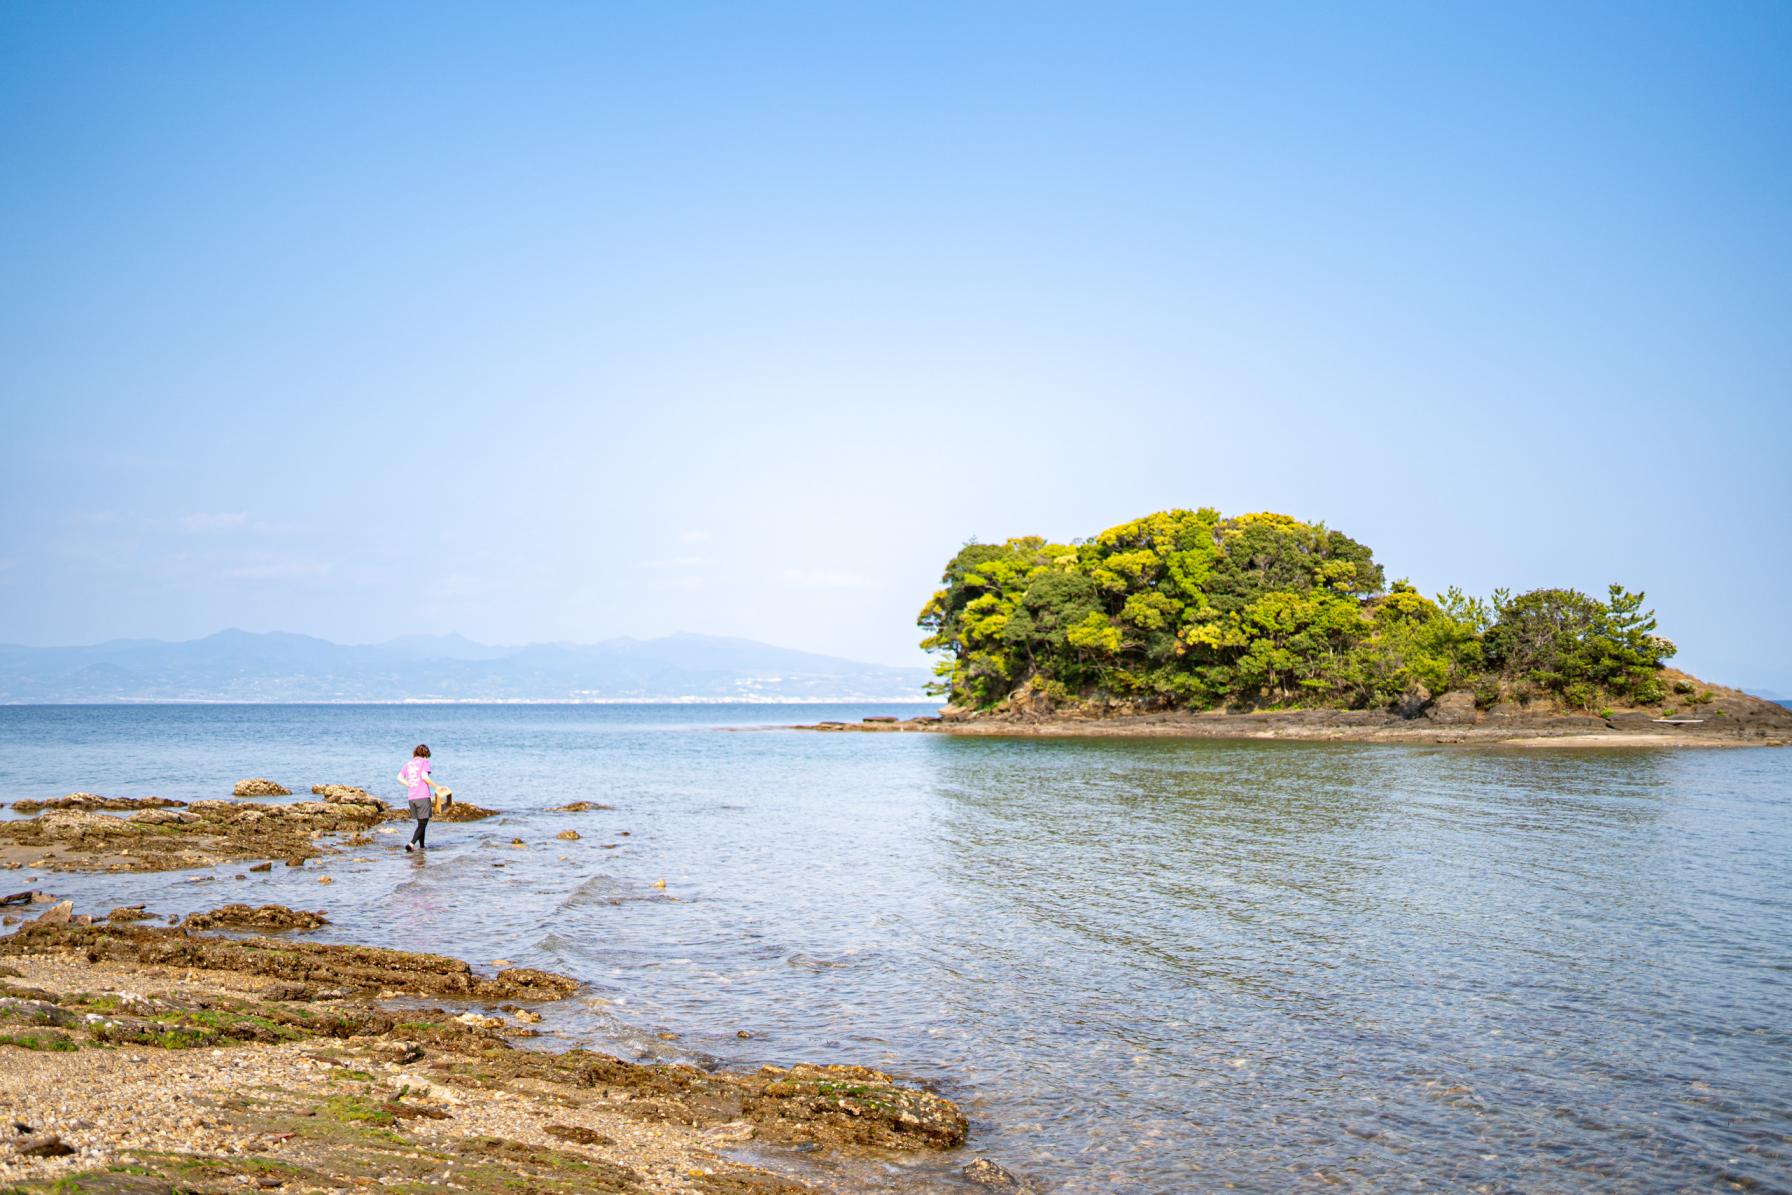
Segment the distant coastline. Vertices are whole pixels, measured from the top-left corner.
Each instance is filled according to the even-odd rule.
[[[729,637],[681,634],[652,639],[617,638],[590,644],[562,643],[492,646],[456,636],[411,636],[377,644],[339,644],[307,635],[227,630],[191,641],[128,640],[73,647],[36,647],[0,644],[0,704],[221,703],[286,704],[538,703],[545,704],[695,702],[806,703],[846,701],[923,700],[930,675],[928,668],[874,664]]]

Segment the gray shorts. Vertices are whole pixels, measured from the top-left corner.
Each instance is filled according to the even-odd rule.
[[[411,815],[414,821],[430,821],[432,810],[432,803],[430,799],[409,799]]]

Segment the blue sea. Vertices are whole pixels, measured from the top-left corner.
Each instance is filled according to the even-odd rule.
[[[396,800],[395,774],[418,741],[432,745],[436,777],[499,818],[434,827],[426,860],[401,853],[405,827],[305,869],[44,878],[86,912],[139,901],[170,914],[241,900],[327,909],[333,923],[319,936],[550,968],[584,980],[584,992],[547,1012],[545,1044],[748,1066],[804,1060],[868,1063],[938,1086],[971,1115],[973,1142],[960,1156],[879,1165],[854,1180],[893,1190],[948,1189],[957,1165],[983,1155],[1056,1191],[1175,1193],[1216,1189],[1563,1191],[1792,1190],[1792,752],[1777,750],[1614,751],[801,733],[780,723],[920,712],[917,706],[329,706],[0,707],[0,801],[89,791],[193,799],[227,796],[236,778],[267,775],[302,794],[313,783],[354,783]],[[548,812],[579,798],[614,807],[585,815]]]

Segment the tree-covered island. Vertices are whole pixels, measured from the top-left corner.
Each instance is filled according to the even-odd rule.
[[[1662,671],[1675,646],[1660,635],[1642,594],[1614,584],[1604,601],[1568,588],[1476,598],[1453,588],[1433,600],[1403,581],[1388,582],[1369,548],[1336,530],[1270,512],[1229,517],[1205,508],[1155,513],[1070,544],[1023,536],[997,544],[969,543],[955,555],[919,617],[927,648],[940,654],[936,692],[963,710],[1108,706],[1126,709],[1416,709],[1446,691],[1469,691],[1482,709],[1504,701],[1585,710],[1699,702],[1693,686],[1669,684]]]

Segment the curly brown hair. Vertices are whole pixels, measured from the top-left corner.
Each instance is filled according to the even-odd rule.
[[[430,758],[431,754],[430,748],[424,744],[418,744],[413,751],[413,757]]]

